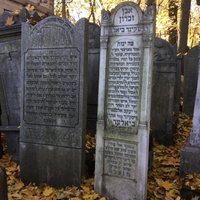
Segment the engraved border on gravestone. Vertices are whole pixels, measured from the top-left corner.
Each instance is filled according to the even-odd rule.
[[[80,79],[80,53],[77,47],[69,47],[68,48],[28,49],[24,54],[24,60],[26,67],[24,70],[24,77],[25,83],[24,92],[25,96],[24,100],[23,117],[24,121],[28,124],[39,125],[51,126],[66,127],[75,127],[79,122],[79,101]]]
[[[31,43],[32,47],[38,47],[38,45],[42,48],[48,48],[50,43],[52,47],[64,47],[72,45],[72,44],[74,41],[73,37],[74,33],[74,31],[72,27],[69,23],[67,23],[61,18],[51,16],[51,17],[46,18],[41,22],[43,23],[38,23],[37,25],[32,27],[32,29],[30,33],[30,35],[32,38],[32,39]],[[56,34],[52,34],[57,32],[58,32],[62,35],[59,35],[60,40],[57,39],[57,34]],[[54,35],[55,38],[52,38],[53,35]],[[51,38],[51,41],[49,41],[49,38]],[[53,26],[53,30],[52,28]],[[45,38],[44,36],[45,34]]]
[[[142,53],[140,47],[140,42],[136,41],[138,37],[130,37],[126,36],[125,38],[119,38],[113,39],[110,46],[109,53],[109,61],[108,59],[109,67],[108,66],[107,101],[106,111],[107,119],[107,128],[125,128],[136,133],[138,128],[139,118],[140,97],[141,83],[141,57]]]
[[[119,140],[106,139],[104,143],[104,174],[107,175],[119,177],[129,179],[136,181],[137,177],[136,171],[137,165],[137,156],[138,146],[137,142],[131,142]]]

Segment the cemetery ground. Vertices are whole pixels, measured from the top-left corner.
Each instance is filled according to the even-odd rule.
[[[154,143],[154,151],[153,166],[149,172],[148,185],[148,200],[154,200],[158,199],[167,200],[178,200],[182,199],[189,200],[195,200],[199,199],[200,189],[200,174],[189,174],[183,178],[180,178],[179,174],[180,156],[180,152],[186,139],[189,135],[191,131],[192,119],[181,113],[179,115],[179,121],[174,146],[165,147],[165,146]],[[103,200],[107,200],[107,198],[99,196],[93,189],[93,184],[94,180],[93,176],[94,164],[95,142],[95,137],[90,134],[87,134],[86,141],[86,164],[88,173],[84,179],[80,188],[74,187],[68,187],[57,189],[51,187],[44,184],[37,186],[33,183],[31,183],[26,187],[20,179],[20,168],[18,164],[12,161],[10,156],[6,153],[1,160],[0,158],[0,165],[6,168],[8,187],[8,200],[15,200],[21,199],[26,200],[57,200],[55,199],[64,200]],[[3,134],[2,139],[4,146],[4,150],[6,151],[6,146],[5,137]]]

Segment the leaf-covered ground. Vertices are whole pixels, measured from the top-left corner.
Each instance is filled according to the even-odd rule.
[[[197,196],[190,198],[186,197],[185,199],[181,192],[184,187],[189,190],[200,190],[200,174],[191,174],[187,175],[184,179],[180,179],[179,175],[180,157],[180,151],[182,148],[186,138],[189,136],[191,129],[192,122],[190,118],[186,115],[180,114],[175,143],[175,145],[173,146],[166,147],[162,145],[154,144],[154,157],[153,166],[149,174],[148,183],[148,200],[179,200],[183,199],[187,200],[194,199],[198,200]],[[27,186],[26,187],[20,179],[20,170],[18,165],[14,162],[13,162],[8,154],[5,154],[1,160],[0,158],[0,165],[6,168],[7,173],[8,185],[8,194],[9,200],[28,200],[26,199],[35,200],[108,200],[104,197],[100,197],[97,193],[94,192],[93,187],[94,180],[93,177],[84,179],[80,188],[74,187],[67,187],[60,189],[56,189],[48,186],[44,184],[37,186],[32,183]],[[89,157],[88,163],[94,164],[94,158],[95,138],[90,135],[87,135],[86,149],[86,153]],[[95,168],[90,166],[88,170],[92,170]],[[90,173],[93,174],[93,171]]]
[[[154,157],[152,170],[150,171],[148,181],[148,199],[154,200],[158,199],[171,200],[177,200],[184,199],[184,197],[181,197],[181,189],[185,184],[187,177],[185,180],[181,180],[179,176],[180,158],[180,151],[184,144],[186,139],[190,134],[191,130],[192,122],[191,118],[183,114],[179,114],[179,119],[178,123],[176,136],[175,141],[175,145],[173,146],[166,147],[162,145],[154,144]],[[185,199],[188,200],[190,199]]]

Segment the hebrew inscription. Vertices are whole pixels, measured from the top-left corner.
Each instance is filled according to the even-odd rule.
[[[63,49],[30,49],[25,55],[25,61],[26,65],[25,74],[25,88],[24,95],[25,93],[24,108],[24,119],[26,123],[35,124],[53,125],[60,126],[75,127],[76,124],[78,124],[78,115],[79,83],[79,51],[75,48],[67,48]]]
[[[137,24],[138,22],[138,14],[135,8],[134,8],[131,6],[127,5],[125,6],[119,10],[118,11],[115,16],[114,21],[114,25],[124,25],[124,24],[128,25]]]
[[[129,179],[134,179],[136,178],[135,171],[136,173],[137,153],[137,144],[135,143],[128,143],[121,141],[107,140],[105,141],[104,154],[104,162],[105,174],[110,175],[117,176]]]
[[[115,127],[126,127],[133,128],[137,127],[138,118],[138,114],[140,95],[140,69],[141,55],[141,51],[138,47],[137,43],[133,40],[127,39],[119,40],[113,44],[110,50],[109,65],[108,85],[107,108],[108,126]]]

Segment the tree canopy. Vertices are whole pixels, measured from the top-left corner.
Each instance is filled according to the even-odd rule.
[[[156,36],[157,36],[169,41],[173,45],[177,45],[177,42],[181,40],[181,43],[187,43],[184,45],[190,48],[198,44],[199,36],[199,29],[200,21],[199,23],[200,10],[200,6],[198,6],[196,0],[170,0],[167,1],[163,0],[155,0],[156,6]],[[114,0],[116,1],[108,0],[55,0],[54,5],[56,15],[61,16],[68,18],[71,22],[75,23],[79,19],[82,17],[86,17],[92,22],[99,24],[101,23],[101,9],[111,10],[118,4],[126,0]],[[144,10],[146,5],[154,2],[154,0],[132,0],[136,3]],[[188,26],[187,23],[186,16],[184,13],[188,10]],[[188,4],[190,7],[188,9],[187,5],[185,7],[184,3]],[[187,36],[185,39],[185,33]],[[183,30],[184,33],[182,33],[182,28]],[[191,7],[190,5],[190,1],[191,1]]]

